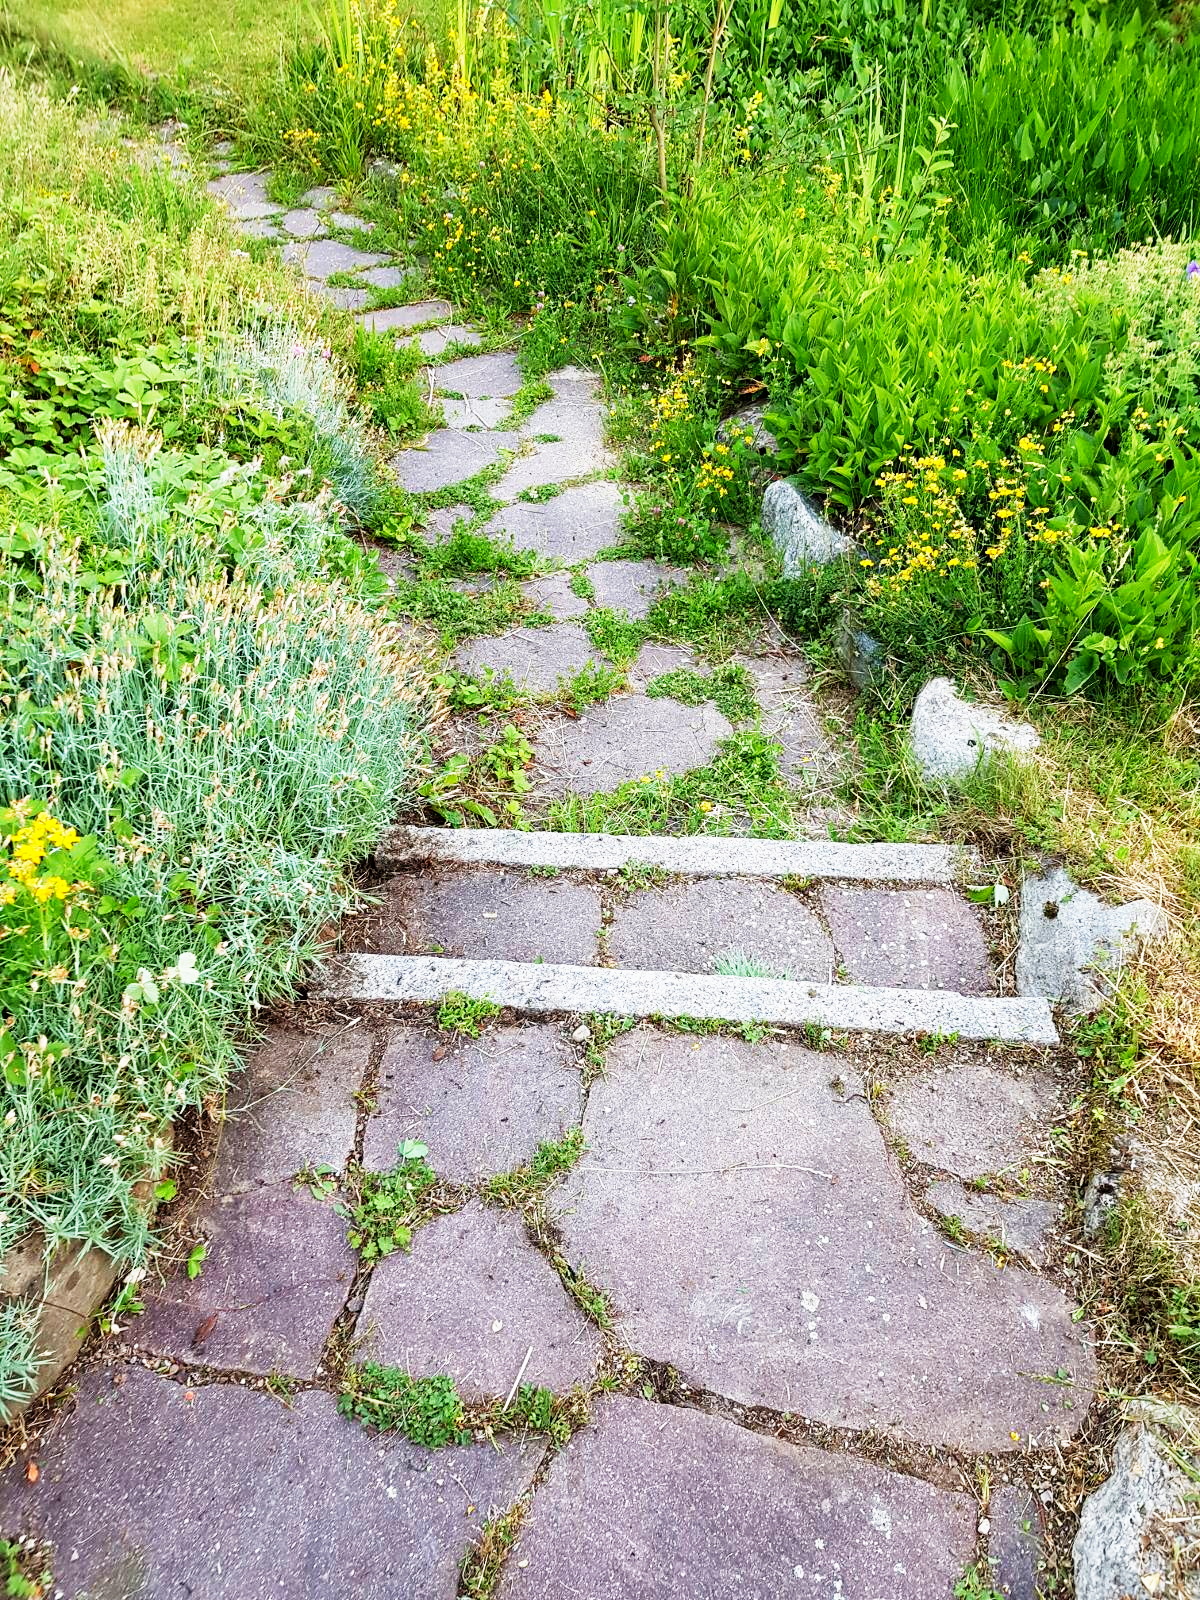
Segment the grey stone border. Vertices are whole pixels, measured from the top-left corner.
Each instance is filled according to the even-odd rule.
[[[547,866],[580,870],[612,870],[636,863],[690,876],[794,877],[874,883],[958,884],[974,860],[967,850],[940,844],[857,844],[822,841],[769,840],[705,835],[679,836],[631,836],[490,829],[448,829],[401,826],[388,831],[376,852],[376,859],[388,866],[440,863],[462,865]]]
[[[794,1026],[809,1024],[840,1030],[897,1035],[916,1033],[955,1035],[967,1039],[1050,1046],[1060,1042],[1049,1004],[1041,998],[967,997],[951,991],[889,988],[493,960],[357,954],[335,960],[314,980],[312,994],[329,1000],[434,1003],[452,991],[516,1010],[533,1013],[598,1013],[645,1017],[687,1017]]]

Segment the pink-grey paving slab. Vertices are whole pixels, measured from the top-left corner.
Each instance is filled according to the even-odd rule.
[[[416,1231],[410,1254],[394,1254],[376,1266],[355,1333],[364,1354],[417,1376],[450,1375],[463,1396],[507,1398],[519,1378],[521,1383],[563,1392],[594,1377],[602,1349],[598,1328],[586,1320],[544,1255],[529,1241],[519,1214],[470,1202],[462,1211],[436,1218]]]
[[[1007,1199],[968,1187],[948,1178],[931,1184],[925,1194],[926,1203],[941,1216],[956,1219],[972,1232],[1009,1250],[1019,1252],[1036,1265],[1040,1265],[1045,1257],[1047,1244],[1061,1212],[1059,1204],[1044,1200],[1024,1198]]]
[[[1017,1266],[1000,1269],[974,1252],[952,1250],[913,1205],[859,1087],[835,1061],[790,1043],[661,1034],[643,1026],[617,1039],[608,1049],[606,1075],[592,1086],[584,1119],[586,1151],[579,1165],[549,1198],[568,1258],[613,1303],[616,1332],[633,1350],[676,1367],[689,1381],[743,1403],[764,1405],[831,1425],[876,1429],[939,1448],[1006,1451],[1074,1436],[1092,1398],[1095,1363],[1089,1335],[1060,1290]]]
[[[896,1085],[887,1108],[888,1121],[917,1160],[965,1179],[1011,1171],[1029,1163],[1046,1143],[1047,1128],[1056,1106],[1056,1085],[1048,1072],[1011,1063],[1003,1067],[975,1059],[929,1069]]]
[[[444,428],[431,433],[422,445],[402,450],[391,458],[391,467],[401,485],[412,493],[436,491],[463,482],[496,463],[504,450],[513,450],[518,442],[516,434],[500,431],[480,433]]]
[[[588,794],[610,791],[632,778],[678,775],[707,765],[734,728],[713,705],[686,706],[667,698],[650,699],[639,695],[623,695],[589,708],[576,719],[559,718],[546,721],[534,743],[536,784],[541,793],[558,794],[569,792]]]
[[[578,1063],[559,1026],[546,1023],[491,1025],[476,1039],[440,1035],[426,1028],[399,1026],[388,1031],[373,1108],[364,1135],[363,1164],[371,1170],[388,1170],[396,1164],[399,1143],[411,1139],[427,1144],[430,1163],[442,1179],[469,1184],[516,1168],[531,1160],[541,1142],[557,1142],[580,1120],[583,1097]]]
[[[379,1438],[337,1414],[334,1397],[318,1390],[300,1394],[288,1403],[231,1383],[189,1388],[135,1366],[92,1372],[82,1380],[76,1400],[37,1448],[38,1479],[30,1484],[21,1459],[0,1480],[0,1527],[33,1531],[56,1546],[55,1593],[65,1600],[310,1600],[320,1596],[352,1596],[360,1600],[455,1600],[461,1561],[490,1517],[505,1511],[528,1488],[545,1446],[505,1441],[431,1452],[400,1438]]]
[[[780,767],[785,779],[821,789],[831,788],[844,773],[845,755],[835,749],[824,729],[818,707],[807,686],[811,679],[811,670],[803,657],[792,655],[752,656],[739,655],[733,659],[751,674],[762,715],[762,731],[780,745]]]
[[[284,1184],[303,1169],[325,1166],[343,1170],[354,1146],[357,1114],[355,1100],[368,1065],[370,1038],[361,1028],[331,1028],[314,1034],[274,1026],[232,1082],[210,1187],[216,1195],[226,1195],[265,1185]]]
[[[766,970],[759,975],[832,981],[833,946],[814,912],[792,893],[774,884],[753,880],[725,879],[693,879],[635,892],[615,907],[608,935],[608,952],[618,966],[702,973],[714,973],[723,957],[746,956]]]
[[[504,507],[491,518],[482,531],[491,538],[508,538],[518,549],[531,549],[545,557],[573,563],[593,557],[620,542],[625,502],[619,486],[606,480],[569,488],[545,501],[518,501]]]
[[[824,884],[820,892],[821,903],[840,959],[849,981],[883,987],[938,988],[965,994],[993,994],[998,986],[977,911],[953,890],[941,888],[917,889],[874,889]]]
[[[382,907],[353,927],[347,948],[391,954],[440,954],[478,959],[594,964],[601,911],[599,893],[593,885],[577,880],[533,877],[520,869],[484,867],[430,872],[419,870],[400,874],[386,882]]]
[[[506,1564],[496,1600],[706,1600],[837,1600],[949,1600],[974,1549],[974,1500],[844,1454],[799,1447],[693,1410],[611,1395],[595,1402],[591,1422],[552,1463]]]
[[[524,627],[501,635],[472,638],[454,652],[453,664],[458,671],[478,675],[488,670],[500,677],[506,676],[519,688],[532,692],[551,692],[588,666],[603,667],[610,664],[593,646],[583,626],[569,621],[546,627]]]
[[[316,1373],[327,1338],[348,1296],[357,1260],[346,1240],[346,1225],[331,1203],[317,1200],[306,1190],[282,1184],[210,1201],[199,1215],[197,1228],[207,1249],[197,1276],[189,1278],[182,1262],[169,1270],[165,1282],[150,1282],[145,1293],[146,1312],[130,1326],[130,1337],[141,1350],[185,1363],[262,1375],[277,1373],[308,1379]]]
[[[1042,1510],[1035,1496],[1024,1486],[1011,1484],[998,1486],[992,1492],[987,1509],[989,1522],[988,1555],[991,1580],[1004,1600],[1042,1600],[1041,1578],[1044,1568],[1042,1542],[1044,1529]]]

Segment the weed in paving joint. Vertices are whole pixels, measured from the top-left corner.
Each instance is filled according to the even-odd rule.
[[[391,1171],[382,1173],[362,1171],[358,1183],[356,1200],[346,1213],[350,1224],[347,1240],[368,1266],[394,1252],[410,1250],[414,1230],[432,1210],[433,1193],[437,1186],[437,1176],[426,1160],[427,1150],[423,1144],[406,1140],[399,1147],[400,1163]]]
[[[559,1141],[542,1141],[530,1162],[509,1172],[492,1177],[484,1186],[483,1197],[491,1203],[516,1207],[538,1199],[554,1181],[569,1171],[577,1164],[585,1149],[582,1127],[571,1128]]]
[[[750,721],[758,714],[758,707],[753,679],[746,667],[733,663],[726,663],[717,667],[707,676],[685,669],[679,669],[658,676],[647,685],[644,693],[653,698],[667,697],[686,705],[698,705],[710,700],[731,723]]]
[[[432,1449],[469,1443],[471,1438],[461,1398],[451,1377],[441,1375],[416,1378],[396,1367],[367,1362],[347,1372],[345,1388],[338,1401],[339,1412],[377,1430],[401,1432],[416,1444]]]
[[[438,1027],[444,1031],[458,1032],[472,1038],[478,1038],[484,1026],[500,1014],[501,1007],[487,1000],[473,998],[460,991],[451,991],[445,995],[437,1014]]]

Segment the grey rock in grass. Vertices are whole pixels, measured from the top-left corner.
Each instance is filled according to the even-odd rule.
[[[785,577],[794,577],[810,566],[823,565],[849,554],[854,548],[852,541],[818,514],[794,483],[788,479],[779,479],[769,485],[764,496],[761,515],[763,528],[780,556]]]
[[[452,308],[448,301],[438,299],[430,299],[403,306],[367,311],[358,316],[359,323],[371,332],[382,333],[397,331],[406,331],[423,324],[449,318],[452,314]]]
[[[313,208],[301,208],[286,212],[280,219],[280,225],[283,231],[293,238],[302,240],[323,237],[326,233],[326,229],[319,213]]]
[[[1007,1071],[980,1061],[969,1061],[931,1069],[903,1081],[893,1092],[888,1109],[889,1121],[916,1159],[966,1180],[1004,1172],[1029,1164],[1046,1141],[1047,1126],[1056,1106],[1054,1080],[1044,1071]]]
[[[886,671],[886,653],[881,643],[857,625],[851,613],[842,611],[835,638],[835,650],[846,676],[853,687],[861,692],[873,687],[881,681]]]
[[[645,619],[660,596],[672,588],[685,586],[690,575],[681,569],[648,561],[628,560],[615,560],[592,564],[585,573],[593,586],[595,605],[622,612],[634,619]]]
[[[1053,1202],[1021,1198],[1009,1200],[974,1189],[969,1189],[954,1180],[942,1180],[931,1184],[925,1195],[926,1202],[943,1217],[957,1219],[973,1233],[1001,1244],[1009,1250],[1021,1253],[1035,1265],[1040,1265],[1044,1258],[1047,1239],[1059,1216],[1061,1208]]]
[[[835,1600],[928,1600],[949,1595],[973,1550],[975,1505],[969,1497],[872,1464],[851,1454],[800,1447],[693,1409],[609,1394],[593,1402],[591,1421],[552,1462],[547,1480],[537,1493],[500,1580],[496,1600],[557,1600],[576,1595],[592,1600],[721,1600],[736,1595],[738,1600]]]
[[[501,351],[473,357],[466,357],[438,366],[436,377],[439,389],[469,398],[512,397],[523,385],[525,381],[513,352]]]
[[[548,612],[558,620],[566,620],[583,616],[589,609],[589,602],[571,589],[569,573],[555,572],[522,584],[522,591],[537,609]]]
[[[466,481],[497,462],[502,452],[516,447],[517,435],[505,432],[473,433],[455,429],[440,429],[429,435],[423,446],[406,449],[391,458],[391,465],[401,486],[412,492],[432,492]]]
[[[719,962],[736,954],[752,961],[759,971],[753,975],[831,981],[834,949],[816,914],[795,895],[771,883],[741,879],[699,878],[684,882],[637,891],[615,907],[609,932],[608,952],[619,966],[701,973],[717,972]]]
[[[877,889],[825,884],[819,893],[841,964],[851,982],[890,987],[941,988],[964,994],[995,994],[998,985],[977,911],[954,890],[943,888]]]
[[[742,408],[721,422],[716,431],[717,440],[728,445],[735,442],[761,455],[772,456],[779,454],[779,440],[767,425],[765,420],[768,407],[764,404],[754,404]]]
[[[298,1394],[285,1406],[274,1396],[231,1383],[190,1387],[131,1365],[84,1375],[74,1404],[37,1445],[38,1482],[28,1483],[22,1459],[0,1479],[0,1520],[7,1529],[34,1525],[59,1551],[54,1588],[66,1600],[135,1600],[186,1595],[195,1600],[300,1600],[351,1593],[359,1600],[453,1600],[462,1559],[491,1516],[506,1510],[528,1487],[545,1450],[544,1442],[476,1444],[436,1453],[396,1435],[381,1441],[356,1422],[338,1415],[334,1396],[318,1390]]]
[[[300,199],[300,206],[323,210],[333,205],[337,198],[337,192],[334,187],[322,185],[311,188]]]
[[[396,954],[442,954],[477,959],[560,962],[587,965],[596,961],[596,937],[602,911],[597,887],[574,878],[537,879],[519,870],[486,867],[472,870],[448,870],[434,874],[404,873],[386,882],[382,907],[372,915],[355,947]]]
[[[586,666],[602,667],[607,665],[604,657],[595,651],[586,632],[576,622],[565,622],[546,627],[521,628],[502,635],[471,639],[454,651],[453,663],[457,670],[477,675],[489,670],[499,677],[507,675],[517,687],[529,692],[552,692]]]
[[[284,1184],[305,1168],[327,1167],[342,1172],[353,1150],[357,1118],[355,1098],[362,1085],[370,1056],[370,1038],[362,1029],[336,1030],[313,1034],[275,1026],[232,1082],[211,1186],[217,1195],[226,1195],[265,1185]]]
[[[478,347],[482,342],[481,330],[469,325],[450,323],[421,331],[415,335],[416,341],[424,355],[431,358],[442,355],[451,344],[467,347]]]
[[[373,1171],[395,1167],[399,1143],[411,1139],[427,1144],[430,1163],[441,1178],[453,1183],[472,1184],[528,1163],[542,1142],[558,1142],[580,1119],[583,1096],[578,1062],[556,1024],[529,1022],[488,1026],[478,1039],[442,1035],[423,1028],[400,1026],[389,1029],[380,1066],[378,1091],[364,1133],[363,1164]]]
[[[531,549],[544,557],[572,563],[598,555],[601,551],[620,542],[625,503],[619,485],[604,481],[572,487],[544,502],[516,502],[503,508],[492,517],[483,530],[490,538],[509,538],[519,549]]]
[[[374,288],[384,290],[395,290],[404,286],[411,276],[409,270],[390,264],[366,269],[359,274],[360,281]]]
[[[988,1538],[989,1565],[993,1582],[1005,1600],[1040,1600],[1039,1576],[1042,1568],[1042,1522],[1039,1503],[1029,1489],[1013,1485],[1002,1485],[992,1490],[987,1511],[990,1527]]]
[[[1020,931],[1016,965],[1017,992],[1024,995],[1038,995],[1066,1006],[1076,1015],[1098,1011],[1123,965],[1136,955],[1143,942],[1163,936],[1167,929],[1166,912],[1149,900],[1141,899],[1113,907],[1078,886],[1062,867],[1024,878],[1021,891]]]
[[[346,1225],[333,1206],[287,1184],[255,1189],[211,1202],[196,1220],[207,1249],[198,1276],[189,1279],[182,1263],[169,1270],[166,1280],[145,1292],[146,1310],[129,1332],[139,1349],[179,1361],[233,1371],[311,1378],[318,1368],[327,1339],[349,1293],[357,1259],[346,1241]]]
[[[951,784],[965,779],[999,753],[1015,760],[1030,754],[1040,746],[1040,737],[1031,725],[1017,722],[996,710],[959,698],[951,681],[941,676],[924,685],[914,704],[910,728],[911,751],[924,778]]]
[[[842,1064],[792,1043],[664,1033],[642,1026],[616,1039],[607,1050],[605,1075],[592,1085],[584,1118],[585,1154],[565,1182],[547,1196],[568,1260],[609,1295],[617,1337],[647,1358],[674,1366],[686,1381],[744,1404],[763,1405],[832,1426],[875,1429],[936,1448],[1009,1452],[1074,1436],[1083,1424],[1093,1393],[1095,1360],[1089,1336],[1060,1290],[1017,1265],[1001,1268],[973,1251],[953,1251],[914,1207],[858,1083]],[[1047,1385],[1040,1376],[1062,1369],[1064,1381]]]
[[[593,794],[608,791],[633,778],[679,775],[708,764],[733,730],[727,719],[708,702],[692,708],[669,699],[625,695],[589,708],[578,718],[547,721],[535,742],[535,763],[540,787],[549,793]]]
[[[1200,1513],[1196,1499],[1196,1480],[1200,1465],[1200,1414],[1184,1407],[1143,1402],[1128,1409],[1132,1419],[1117,1439],[1109,1479],[1084,1501],[1073,1549],[1076,1600],[1125,1600],[1159,1595],[1162,1600],[1200,1600]]]
[[[507,1398],[517,1382],[562,1393],[593,1378],[602,1350],[598,1328],[586,1320],[548,1260],[530,1241],[518,1212],[486,1207],[474,1201],[459,1212],[434,1219],[415,1233],[411,1253],[391,1255],[375,1269],[356,1331],[366,1355],[420,1377],[449,1374],[462,1395],[471,1399]]]
[[[226,174],[211,181],[206,186],[209,194],[225,204],[234,217],[247,220],[279,215],[286,208],[268,199],[267,184],[271,175],[268,171]]]
[[[335,273],[354,272],[385,264],[386,257],[368,253],[329,238],[313,242],[293,241],[285,246],[282,254],[285,262],[296,266],[310,279],[326,280]]]

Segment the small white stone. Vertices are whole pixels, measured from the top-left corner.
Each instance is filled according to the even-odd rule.
[[[589,1041],[592,1036],[591,1031],[587,1024],[580,1024],[571,1035],[572,1042],[581,1043]]]

